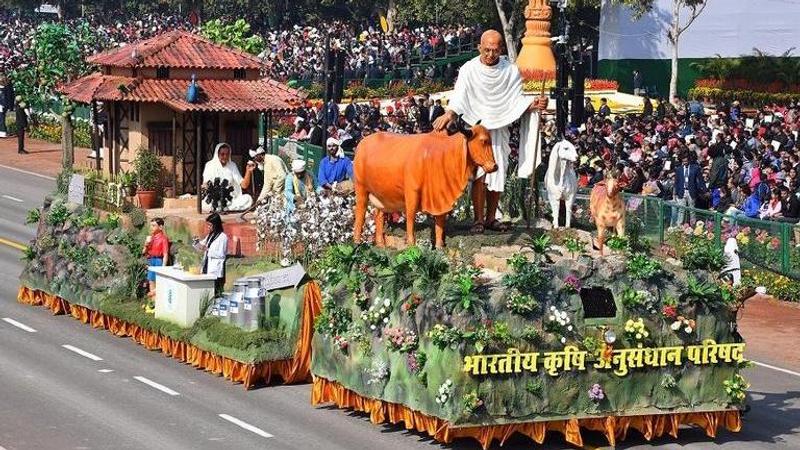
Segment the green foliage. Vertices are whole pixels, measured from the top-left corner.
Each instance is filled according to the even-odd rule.
[[[477,275],[475,271],[468,271],[465,273],[458,273],[452,274],[447,278],[443,287],[443,292],[442,305],[448,313],[465,312],[475,315],[479,315],[484,309],[487,301],[479,295],[477,291]]]
[[[455,348],[460,343],[463,338],[462,332],[458,329],[441,324],[436,324],[427,334],[433,344],[441,349],[450,348]]]
[[[571,253],[573,257],[577,254],[583,253],[585,250],[586,242],[575,236],[568,236],[563,240],[564,245],[567,249]]]
[[[706,270],[712,272],[718,272],[727,264],[727,259],[722,248],[717,247],[713,241],[709,239],[692,239],[691,242],[682,258],[684,268],[689,271],[698,270]]]
[[[71,214],[64,203],[60,202],[54,202],[51,207],[46,220],[49,225],[54,226],[58,226],[62,225],[69,219]]]
[[[37,256],[36,249],[32,246],[26,246],[23,251],[23,255],[21,259],[28,262],[33,261],[36,257]]]
[[[535,379],[528,380],[525,385],[525,390],[536,397],[541,397],[543,392],[543,381],[539,378],[533,378]]]
[[[465,394],[462,400],[463,409],[463,413],[468,416],[474,413],[479,408],[483,405],[483,401],[478,397],[477,391],[474,390],[470,392]]]
[[[37,27],[30,45],[25,51],[28,57],[37,63],[17,68],[10,73],[16,93],[21,96],[33,106],[39,107],[48,101],[58,83],[77,78],[88,73],[91,67],[84,63],[83,48],[92,48],[93,34],[87,22],[76,26],[70,26],[65,24],[53,22],[45,22]]]
[[[101,225],[104,228],[110,230],[114,229],[119,228],[121,221],[120,216],[115,213],[109,213],[106,218]]]
[[[102,254],[97,256],[92,259],[89,265],[91,274],[100,278],[103,278],[115,272],[117,267],[115,262],[108,254]]]
[[[609,249],[617,251],[623,251],[627,249],[629,244],[628,239],[624,236],[619,236],[615,234],[609,237],[606,241],[605,244]]]
[[[528,244],[535,254],[543,256],[548,252],[549,252],[552,246],[552,238],[547,233],[543,233],[538,236],[534,238],[530,239],[529,244]]]
[[[76,218],[76,222],[79,227],[84,228],[91,228],[96,227],[99,223],[99,219],[94,213],[93,208],[85,208],[81,214]]]
[[[472,331],[464,332],[462,336],[464,340],[473,344],[477,353],[482,353],[490,345],[496,348],[501,349],[513,343],[513,337],[511,333],[510,328],[507,322],[499,322],[484,321]]]
[[[117,177],[117,181],[124,187],[135,186],[136,184],[136,176],[135,172],[131,171],[127,171],[123,170]]]
[[[694,299],[708,306],[711,306],[723,300],[720,294],[720,288],[716,285],[712,283],[699,280],[693,276],[690,275],[687,280],[687,297]]]
[[[160,179],[161,173],[164,169],[163,163],[155,152],[146,147],[140,147],[134,160],[133,165],[136,176],[137,185],[140,190],[147,191],[155,190],[160,187]]]
[[[746,397],[746,391],[751,385],[745,380],[743,376],[739,374],[735,374],[731,379],[723,381],[723,385],[726,392],[729,396],[732,403],[737,404],[742,403]]]
[[[626,309],[642,311],[652,315],[658,314],[658,301],[656,297],[648,291],[642,290],[636,290],[629,288],[625,288],[622,293],[621,300]]]
[[[542,339],[541,333],[538,328],[533,325],[526,325],[523,329],[519,337],[523,340],[531,344],[535,345],[540,343]]]
[[[673,389],[677,387],[677,382],[675,378],[670,374],[664,374],[660,383],[661,387],[662,387],[666,389]]]
[[[537,264],[528,260],[523,254],[516,254],[506,261],[512,270],[503,276],[503,284],[510,289],[514,289],[524,294],[533,295],[542,287],[547,280]]]
[[[133,208],[128,215],[131,221],[131,225],[136,228],[139,229],[143,228],[147,223],[147,217],[145,212],[140,208]]]
[[[198,320],[195,327],[204,330],[209,340],[223,346],[241,350],[245,350],[254,349],[278,342],[285,342],[287,332],[279,327],[272,327],[265,329],[259,329],[251,332],[245,331],[234,325],[223,323],[217,317],[209,316]]]
[[[352,318],[350,311],[342,307],[338,306],[332,298],[325,298],[323,301],[322,310],[315,320],[315,330],[317,333],[331,337],[341,335],[347,332],[351,322]]]
[[[41,212],[39,208],[36,208],[32,209],[27,212],[26,219],[25,223],[28,225],[34,224],[38,224],[39,221],[41,216]]]
[[[532,296],[513,291],[512,290],[506,302],[507,308],[514,313],[523,316],[532,315],[540,310],[540,303]]]
[[[650,258],[643,254],[639,253],[630,256],[626,265],[628,273],[632,278],[646,280],[653,278],[660,273],[662,269],[661,265],[657,260]]]
[[[265,45],[263,38],[260,36],[251,32],[251,26],[243,19],[239,19],[232,23],[225,23],[219,19],[215,19],[204,23],[200,31],[203,36],[214,42],[241,50],[254,55],[261,53],[264,49]]]
[[[594,355],[598,353],[602,346],[601,342],[596,337],[592,336],[585,336],[582,342],[583,346],[590,355]]]

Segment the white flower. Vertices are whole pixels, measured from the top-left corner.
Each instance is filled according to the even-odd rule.
[[[556,318],[552,315],[549,316],[549,321],[554,321],[555,319]]]
[[[570,319],[568,316],[565,320],[566,323],[570,323]]]
[[[370,326],[371,330],[376,330],[376,325],[372,325]]]
[[[390,299],[386,298],[383,303],[385,307],[389,307],[391,304]]]
[[[444,393],[445,389],[444,385],[443,387],[442,385],[439,389],[439,393],[442,394]]]
[[[555,306],[551,306],[550,309],[552,311],[556,311],[556,307]]]
[[[679,321],[675,321],[670,327],[673,331],[677,331],[681,326],[681,322]]]
[[[637,340],[642,339],[642,337],[643,337],[641,333],[636,333],[635,337],[636,337]]]
[[[566,338],[564,337],[563,336],[560,340],[562,344],[565,344],[566,342]]]
[[[385,308],[381,308],[379,311],[380,314],[385,314],[386,312]]]
[[[384,318],[383,321],[384,323],[388,323],[389,322],[389,318],[387,317],[388,318]]]
[[[438,396],[435,398],[435,402],[438,404],[441,404],[441,401],[439,397]]]
[[[687,326],[684,330],[687,334],[688,334],[692,333],[693,329],[692,328]]]
[[[573,326],[571,325],[570,324],[567,328],[567,330],[571,332],[573,330]]]

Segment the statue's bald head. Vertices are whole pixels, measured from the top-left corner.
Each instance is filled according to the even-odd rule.
[[[501,34],[495,30],[487,30],[482,34],[479,49],[481,62],[486,65],[491,66],[496,65],[502,52],[502,46],[503,38]]]

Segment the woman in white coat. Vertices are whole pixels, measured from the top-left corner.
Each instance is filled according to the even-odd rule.
[[[215,289],[218,294],[223,291],[225,280],[225,264],[227,253],[228,236],[223,232],[223,225],[220,215],[216,213],[212,213],[206,219],[206,227],[208,234],[201,243],[201,247],[204,251],[202,268],[204,274],[216,274]]]

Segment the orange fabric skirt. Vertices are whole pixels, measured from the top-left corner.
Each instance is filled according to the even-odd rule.
[[[611,446],[624,439],[629,429],[636,429],[648,440],[667,434],[677,438],[680,425],[685,424],[701,427],[709,437],[714,438],[718,427],[723,426],[730,431],[737,432],[741,430],[741,419],[739,410],[632,416],[612,416],[597,418],[573,419],[515,424],[468,427],[454,427],[446,420],[419,412],[402,405],[364,397],[334,381],[319,377],[314,377],[311,405],[332,403],[339,407],[368,413],[373,424],[388,422],[394,424],[403,422],[406,429],[427,433],[437,441],[448,444],[457,438],[474,438],[485,449],[489,448],[496,439],[502,444],[513,434],[520,433],[540,444],[544,442],[547,431],[557,431],[564,435],[566,441],[579,447],[583,446],[580,428],[602,432]]]
[[[51,310],[54,315],[69,314],[83,323],[107,330],[116,336],[131,337],[134,341],[150,350],[159,350],[166,355],[217,375],[221,375],[234,382],[243,383],[248,390],[258,382],[270,383],[273,376],[278,376],[287,384],[310,381],[311,345],[314,320],[321,310],[321,295],[318,285],[312,281],[305,286],[301,324],[294,355],[289,359],[251,363],[244,363],[203,350],[192,344],[175,340],[106,314],[78,305],[71,304],[64,299],[39,290],[21,286],[18,293],[18,302],[26,304],[43,306]]]

